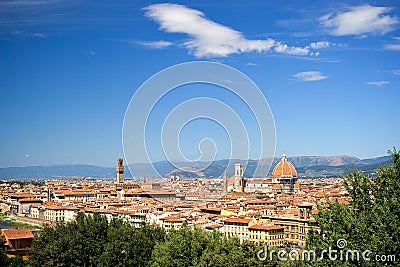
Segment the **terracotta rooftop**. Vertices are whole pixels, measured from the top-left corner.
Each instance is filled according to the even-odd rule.
[[[2,233],[7,240],[18,239],[24,239],[33,238],[33,235],[31,231],[26,229],[4,229],[3,228]]]
[[[286,155],[284,154],[281,161],[276,165],[272,173],[272,177],[274,178],[289,177],[297,177],[297,172],[293,165],[288,161],[287,160]]]
[[[284,228],[285,227],[274,225],[265,225],[257,224],[259,225],[255,225],[249,226],[249,231],[250,229],[253,230],[262,230],[266,231],[275,230],[283,230]]]
[[[225,220],[224,219],[224,223],[236,223],[247,224],[251,221],[252,221],[251,219],[239,218],[229,218]]]
[[[40,203],[44,202],[40,199],[36,198],[26,198],[22,199],[18,202],[23,203]]]
[[[220,228],[223,226],[218,224],[212,224],[214,225],[209,225],[204,228],[209,229],[213,229]]]

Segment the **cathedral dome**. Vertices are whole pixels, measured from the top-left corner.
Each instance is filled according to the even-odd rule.
[[[283,178],[285,177],[290,178],[297,177],[297,172],[294,166],[288,161],[287,160],[285,153],[282,157],[282,159],[275,167],[272,173],[272,177],[275,178]]]

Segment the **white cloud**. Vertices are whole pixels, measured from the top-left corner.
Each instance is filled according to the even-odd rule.
[[[259,66],[256,64],[251,62],[249,62],[245,64],[247,65],[245,66]]]
[[[20,38],[28,38],[33,37],[43,39],[47,39],[48,37],[48,35],[44,33],[36,32],[25,32],[18,30],[14,30],[16,31],[11,32],[11,34],[16,36]]]
[[[264,52],[273,51],[280,53],[292,55],[311,55],[310,49],[315,49],[309,46],[301,47],[289,46],[271,38],[267,38],[262,40],[254,40],[246,39],[242,33],[231,28],[217,23],[205,17],[204,13],[200,11],[176,4],[169,4],[155,4],[144,8],[147,17],[155,21],[160,25],[160,29],[169,33],[182,33],[188,35],[189,39],[182,44],[191,53],[197,57],[225,57],[231,54],[237,53],[254,52],[260,53]]]
[[[136,42],[137,44],[151,48],[157,49],[161,49],[166,48],[172,45],[173,45],[173,43],[166,41],[164,41],[160,40],[162,41],[144,41]]]
[[[87,55],[88,56],[95,56],[98,54],[94,51],[84,51],[83,53]]]
[[[392,70],[392,73],[395,75],[400,75],[400,69],[395,69],[397,70]]]
[[[233,83],[233,81],[231,80],[225,79],[221,81],[224,83]]]
[[[400,43],[398,44],[391,44],[385,45],[385,48],[389,50],[400,50]]]
[[[326,41],[320,41],[318,42],[314,42],[309,45],[309,47],[314,49],[329,48],[330,44],[330,42]]]
[[[377,7],[366,4],[360,6],[350,7],[348,11],[328,14],[320,18],[321,23],[326,27],[330,29],[331,34],[338,36],[349,35],[362,35],[367,33],[378,34],[382,35],[393,30],[399,22],[398,18],[396,16],[386,15],[394,8],[386,7]]]
[[[34,36],[32,37],[37,37],[43,39],[47,39],[47,35],[43,33],[31,33],[30,35]]]
[[[30,155],[32,154],[28,154],[28,153],[23,156],[28,157],[32,156]]]
[[[316,71],[306,71],[304,72],[300,72],[293,75],[296,78],[300,80],[305,82],[314,81],[323,80],[328,78],[329,77],[324,75],[320,72]]]
[[[379,86],[386,85],[390,83],[389,81],[377,81],[373,82],[366,82],[366,84],[375,86]]]
[[[388,44],[384,46],[385,49],[392,50],[400,50],[400,37],[396,37],[393,39],[395,39],[399,42],[396,44]]]
[[[38,0],[34,1],[20,0],[2,0],[4,1],[0,2],[0,7],[5,8],[25,7],[35,6],[51,4],[52,3],[58,2],[60,0]]]
[[[311,52],[310,51],[308,46],[303,48],[301,47],[289,47],[288,45],[280,43],[276,43],[278,44],[274,47],[275,52],[292,55],[307,55]]]

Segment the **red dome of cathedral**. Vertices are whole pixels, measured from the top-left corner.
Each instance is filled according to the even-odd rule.
[[[275,167],[272,173],[272,177],[274,178],[289,177],[289,178],[293,177],[297,177],[297,172],[294,166],[288,161],[287,160],[285,153],[282,157],[282,159]]]

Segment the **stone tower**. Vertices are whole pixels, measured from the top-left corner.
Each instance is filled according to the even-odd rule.
[[[123,177],[124,169],[123,160],[122,158],[118,158],[117,162],[116,171],[117,178],[116,179],[116,183],[118,184],[122,184],[123,182]]]
[[[237,183],[237,192],[244,192],[245,182],[245,180],[243,176],[244,175],[243,166],[241,163],[236,163],[235,166],[235,173],[236,179],[235,179]]]
[[[240,163],[236,163],[235,166],[235,176],[240,177],[244,176],[243,175],[243,165]]]
[[[244,191],[245,184],[245,180],[243,176],[242,175],[239,179],[238,186],[238,192],[239,192],[243,193]]]

